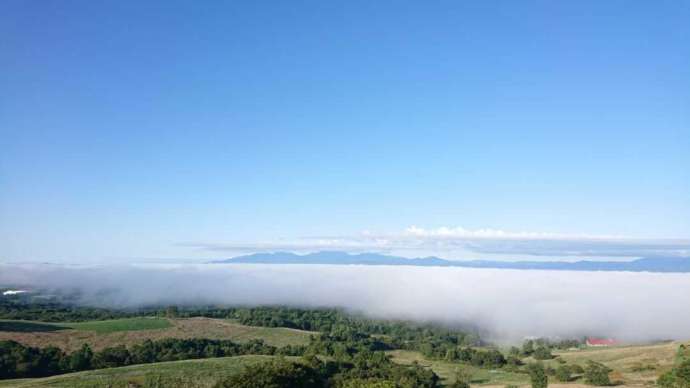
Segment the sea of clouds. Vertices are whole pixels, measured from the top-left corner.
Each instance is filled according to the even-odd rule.
[[[666,274],[654,273],[538,271],[398,266],[279,265],[228,264],[180,265],[75,266],[43,264],[0,264],[0,286],[25,287],[82,291],[84,304],[112,307],[132,307],[161,304],[286,305],[304,307],[338,307],[375,317],[438,322],[452,326],[477,328],[487,337],[496,341],[517,341],[529,336],[576,337],[590,335],[615,337],[625,341],[690,338],[690,274]]]

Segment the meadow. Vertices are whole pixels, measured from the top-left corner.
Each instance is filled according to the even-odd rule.
[[[69,352],[79,349],[84,344],[88,344],[95,350],[118,345],[129,346],[140,343],[148,339],[153,340],[165,338],[202,338],[231,340],[235,342],[242,343],[257,339],[262,340],[268,345],[279,347],[290,345],[307,345],[310,336],[319,333],[309,331],[285,328],[260,327],[243,325],[234,320],[196,317],[197,318],[181,318],[138,317],[112,320],[64,323],[31,322],[16,320],[0,320],[0,340],[13,340],[28,346],[40,347],[55,346]]]
[[[96,321],[76,322],[65,322],[57,323],[33,321],[11,320],[0,320],[0,331],[11,332],[51,332],[63,330],[91,331],[100,334],[105,334],[123,331],[150,330],[167,328],[172,326],[166,318],[152,317],[135,317],[129,318]]]

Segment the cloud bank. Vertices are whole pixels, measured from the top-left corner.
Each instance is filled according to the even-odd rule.
[[[644,239],[621,236],[574,234],[563,234],[536,232],[511,232],[494,229],[469,230],[461,227],[428,229],[412,226],[398,233],[381,234],[365,232],[352,236],[316,236],[293,239],[244,243],[208,243],[196,242],[180,244],[215,252],[251,252],[272,250],[309,251],[328,250],[392,252],[423,251],[441,255],[451,252],[465,252],[471,255],[506,255],[513,259],[515,255],[545,257],[590,258],[690,257],[690,239]]]
[[[490,339],[501,341],[519,340],[526,336],[578,337],[588,335],[612,336],[627,341],[641,341],[657,339],[689,339],[690,332],[690,274],[672,274],[604,272],[527,271],[459,268],[379,266],[257,265],[221,265],[73,266],[43,265],[0,265],[0,285],[82,290],[84,303],[101,306],[130,307],[157,304],[189,304],[206,303],[230,305],[269,305],[276,304],[305,307],[339,307],[376,317],[440,322],[448,325],[477,327]]]

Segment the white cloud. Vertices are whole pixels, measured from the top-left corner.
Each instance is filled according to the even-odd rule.
[[[618,236],[594,235],[581,235],[535,232],[511,232],[495,229],[480,229],[472,230],[461,227],[441,227],[434,229],[426,229],[415,226],[410,226],[403,231],[403,236],[408,236],[422,238],[470,239],[508,239],[523,240],[546,239],[559,239],[566,240],[589,239],[595,240],[616,239],[624,239],[624,237]]]

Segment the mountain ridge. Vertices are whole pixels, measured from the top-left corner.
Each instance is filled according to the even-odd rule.
[[[418,258],[410,258],[372,253],[351,254],[340,251],[320,251],[303,255],[287,252],[258,253],[226,259],[208,262],[212,264],[230,264],[234,263],[251,264],[281,264],[286,265],[293,264],[366,265],[391,265],[479,268],[531,270],[605,271],[646,272],[685,273],[690,272],[690,257],[656,257],[642,258],[629,261],[598,261],[584,260],[572,262],[554,261],[502,261],[480,260],[457,261],[444,259],[433,256]]]

